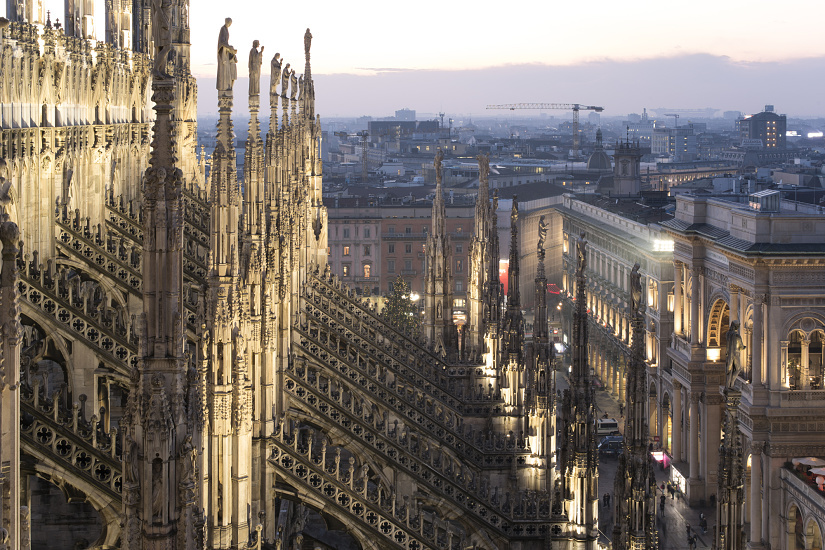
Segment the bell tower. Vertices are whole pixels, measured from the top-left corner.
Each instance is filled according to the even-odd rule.
[[[642,156],[641,149],[639,143],[627,140],[627,141],[617,143],[614,155],[615,164],[614,169],[614,184],[611,196],[638,196],[641,191],[641,183],[640,160]]]

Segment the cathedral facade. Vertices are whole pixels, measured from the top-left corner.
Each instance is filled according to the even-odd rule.
[[[300,77],[277,55],[270,63],[272,86],[262,93],[259,84],[262,50],[256,40],[249,52],[249,90],[234,90],[238,57],[227,20],[218,37],[218,133],[214,152],[196,154],[197,87],[189,66],[188,0],[106,2],[105,41],[95,42],[93,2],[68,2],[63,24],[53,23],[37,0],[14,3],[2,38],[1,157],[3,347],[2,410],[2,523],[10,549],[27,549],[50,518],[28,483],[33,476],[59,487],[69,502],[86,501],[100,516],[99,537],[83,545],[94,548],[362,548],[597,549],[597,470],[584,297],[579,302],[573,388],[567,393],[557,452],[555,361],[547,330],[545,255],[546,225],[540,221],[534,289],[519,288],[519,205],[512,201],[509,286],[505,297],[498,274],[497,199],[489,194],[487,158],[479,158],[481,180],[470,256],[468,326],[460,333],[448,314],[452,306],[452,253],[441,187],[437,188],[426,252],[424,335],[406,333],[330,272],[327,262],[327,215],[322,200],[321,130],[310,63],[312,33],[304,32],[304,69]],[[243,181],[238,181],[232,117],[234,91],[249,94],[249,140],[245,143]],[[527,341],[521,309],[522,292],[535,292],[537,329]],[[270,130],[261,137],[259,118],[268,98]],[[583,293],[586,261],[576,272]],[[433,165],[441,182],[439,154]]]

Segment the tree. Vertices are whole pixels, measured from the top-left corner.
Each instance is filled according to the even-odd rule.
[[[412,297],[409,284],[399,275],[386,299],[382,312],[384,317],[395,326],[413,337],[420,335],[420,320],[418,316],[418,309]]]

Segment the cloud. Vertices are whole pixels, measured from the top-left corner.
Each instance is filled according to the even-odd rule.
[[[370,74],[314,74],[317,112],[323,117],[369,115],[379,117],[389,115],[401,107],[408,107],[422,113],[444,112],[454,115],[515,117],[514,113],[486,111],[486,104],[531,102],[576,103],[605,106],[604,116],[623,116],[630,112],[641,112],[643,107],[704,108],[758,112],[767,104],[775,104],[778,111],[791,115],[822,116],[825,112],[825,97],[821,92],[825,84],[825,57],[798,58],[779,62],[740,62],[723,55],[692,54],[621,61],[603,59],[573,65],[515,64],[477,69],[450,70],[383,68]],[[199,79],[199,112],[216,112],[217,98],[212,79]],[[235,86],[236,96],[247,88],[245,79],[239,79]],[[243,108],[240,104],[245,98],[236,97],[236,112]],[[268,87],[268,78],[262,78],[262,88]],[[560,111],[551,114],[565,115]]]

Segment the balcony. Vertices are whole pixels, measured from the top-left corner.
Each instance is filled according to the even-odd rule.
[[[382,239],[389,240],[421,240],[426,239],[428,233],[386,233],[382,234]]]
[[[377,284],[379,281],[379,277],[377,276],[365,277],[361,276],[357,276],[353,279],[355,283],[373,283]]]
[[[789,391],[784,391],[779,394],[782,407],[800,408],[819,407],[825,407],[825,390],[793,390]]]
[[[790,463],[786,463],[786,466],[779,469],[780,477],[780,482],[787,494],[810,509],[814,517],[825,517],[825,491],[820,490],[816,481],[817,476],[808,476],[807,474],[796,471]]]

